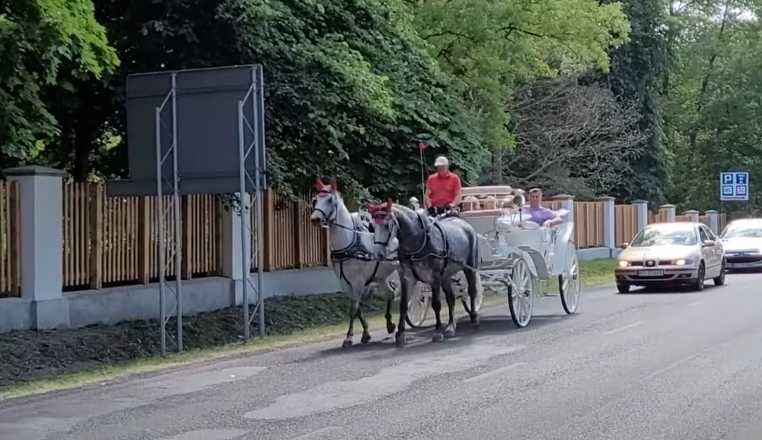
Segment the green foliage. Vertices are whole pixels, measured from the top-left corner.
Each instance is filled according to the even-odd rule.
[[[55,87],[64,89],[73,87],[67,78],[99,78],[119,64],[114,50],[107,44],[105,30],[95,19],[91,0],[14,0],[10,4],[0,2],[0,59],[4,60],[0,66],[0,101],[4,102],[0,110],[0,146],[5,162],[23,162],[34,160],[58,136],[59,128],[43,96],[46,89]]]
[[[762,107],[762,61],[755,54],[762,53],[762,25],[752,11],[760,12],[761,1],[735,1],[723,2],[706,0],[672,10],[672,21],[675,32],[668,107],[670,117],[667,132],[672,160],[673,183],[669,197],[687,209],[716,209],[719,205],[719,172],[729,170],[746,170],[752,172],[752,185],[762,174]],[[752,206],[760,206],[762,199],[757,192],[753,192]]]
[[[604,78],[619,100],[635,104],[640,116],[638,127],[645,135],[639,146],[639,154],[630,161],[630,169],[621,176],[618,184],[610,189],[610,194],[625,199],[642,199],[657,203],[665,201],[663,191],[668,181],[667,154],[664,143],[663,124],[663,102],[662,95],[668,62],[667,45],[667,20],[664,0],[624,0],[623,5],[632,26],[631,39],[627,44],[613,51],[611,57],[611,72]]]
[[[466,86],[462,91],[469,104],[479,116],[479,130],[492,149],[499,150],[513,146],[513,138],[507,127],[508,117],[506,110],[512,94],[517,87],[534,79],[578,72],[593,68],[607,70],[609,65],[608,49],[622,44],[628,37],[629,25],[619,3],[602,5],[596,0],[548,0],[544,1],[482,0],[434,0],[415,2],[416,24],[431,51],[448,71],[464,82]]]

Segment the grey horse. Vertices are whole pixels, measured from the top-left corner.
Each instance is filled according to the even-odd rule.
[[[400,317],[407,315],[408,295],[415,283],[420,281],[430,285],[432,290],[432,307],[435,313],[436,325],[432,340],[437,343],[455,335],[456,324],[454,318],[455,297],[451,279],[458,272],[463,270],[467,282],[470,301],[469,313],[471,322],[478,325],[479,321],[476,305],[477,295],[481,294],[482,287],[478,271],[479,258],[478,251],[478,236],[471,225],[459,218],[453,217],[434,219],[401,205],[393,205],[391,201],[383,205],[369,205],[369,211],[374,219],[374,250],[378,258],[385,258],[392,249],[398,250],[399,259],[401,264],[401,284]],[[440,289],[444,289],[449,309],[449,318],[447,326],[443,333],[440,315],[441,308]],[[405,346],[405,320],[400,318],[396,336],[397,346]],[[394,243],[396,237],[399,243]]]
[[[343,344],[345,348],[353,345],[353,329],[355,318],[359,319],[363,328],[361,342],[366,345],[371,339],[367,323],[361,308],[363,301],[378,288],[386,292],[386,313],[387,331],[391,334],[396,329],[391,319],[391,309],[394,293],[389,283],[399,276],[399,263],[393,260],[396,256],[391,251],[390,258],[375,259],[373,252],[373,235],[370,230],[371,218],[365,219],[358,213],[350,214],[343,201],[334,181],[327,185],[317,178],[315,185],[317,194],[313,199],[311,222],[321,225],[330,229],[332,261],[337,275],[351,297],[349,328]],[[391,246],[396,246],[396,239]]]

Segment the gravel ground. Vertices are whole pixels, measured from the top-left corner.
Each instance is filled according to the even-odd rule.
[[[158,321],[132,321],[109,326],[100,325],[79,329],[52,331],[22,331],[0,334],[0,389],[12,384],[69,373],[110,366],[121,362],[154,356],[160,353]],[[275,298],[266,302],[266,321],[268,334],[275,335],[289,334],[295,331],[325,325],[335,324],[345,321],[350,301],[344,294],[328,294],[303,297],[292,296]],[[241,341],[241,312],[239,307],[184,318],[184,342],[188,349],[212,347]],[[382,310],[382,302],[375,300],[366,308],[372,313]],[[173,320],[167,328],[174,329],[175,325]]]

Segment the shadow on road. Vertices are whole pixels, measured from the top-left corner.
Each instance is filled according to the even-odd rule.
[[[702,291],[697,291],[693,290],[689,287],[677,286],[643,287],[625,294],[617,294],[621,296],[648,295],[648,294],[671,295],[693,295],[702,294],[710,291],[721,290],[724,286],[712,286],[711,281],[705,285],[705,289]]]
[[[346,349],[339,347],[341,340],[336,341],[337,347],[319,351],[311,355],[294,361],[296,364],[314,361],[332,356],[354,356],[360,354],[374,354],[370,356],[363,356],[364,360],[387,359],[391,356],[406,356],[412,354],[423,354],[446,350],[475,343],[477,339],[487,336],[501,335],[509,337],[513,334],[562,323],[575,317],[564,314],[545,314],[533,316],[532,320],[526,328],[521,329],[516,327],[509,316],[492,315],[488,316],[482,316],[480,326],[475,326],[470,323],[467,317],[460,317],[457,322],[456,336],[448,339],[441,343],[433,343],[431,339],[433,331],[433,324],[422,328],[406,329],[407,345],[402,349],[397,348],[395,344],[394,335],[383,334],[383,339],[374,339],[370,343],[363,345],[358,344]],[[374,338],[381,337],[382,333],[373,333]]]

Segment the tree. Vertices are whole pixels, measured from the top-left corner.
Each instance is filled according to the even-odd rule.
[[[0,108],[0,148],[2,152],[4,166],[33,161],[54,143],[60,132],[56,118],[52,115],[44,95],[48,89],[72,89],[72,81],[88,78],[99,78],[113,70],[119,64],[115,52],[108,44],[103,27],[95,21],[92,2],[88,0],[15,0],[0,2],[0,59],[4,60],[0,66],[0,100],[3,104]]]
[[[608,51],[626,41],[629,33],[629,25],[619,3],[601,4],[596,0],[548,0],[540,2],[532,1],[494,0],[430,0],[415,2],[416,25],[430,49],[446,70],[462,80],[466,86],[462,92],[470,107],[480,115],[478,129],[500,161],[503,151],[509,150],[513,144],[513,138],[509,130],[509,116],[506,109],[515,90],[536,78],[543,78],[595,69],[607,70],[609,65]]]
[[[672,10],[675,33],[668,108],[671,116],[668,127],[669,151],[675,159],[672,163],[673,183],[669,196],[684,207],[703,209],[717,208],[719,201],[718,177],[721,171],[740,169],[751,171],[752,177],[762,175],[762,151],[758,145],[762,136],[761,111],[762,91],[759,57],[751,56],[761,50],[762,26],[759,21],[760,2],[736,0],[712,1],[707,0],[685,5]],[[762,198],[758,197],[752,200],[752,206],[759,206]]]
[[[399,195],[416,191],[419,168],[416,145],[419,138],[429,139],[435,152],[451,154],[467,180],[476,177],[486,151],[475,129],[477,116],[469,111],[457,90],[463,86],[440,70],[436,61],[425,50],[410,19],[410,12],[402,1],[226,0],[171,0],[163,2],[136,2],[125,0],[98,1],[97,18],[105,25],[123,63],[121,69],[107,81],[83,81],[70,91],[57,90],[56,113],[65,122],[58,161],[71,165],[77,179],[87,178],[92,164],[103,174],[119,174],[125,172],[124,143],[126,139],[123,85],[127,74],[148,71],[253,63],[263,63],[266,79],[266,119],[270,178],[285,191],[306,191],[317,173],[339,177],[345,189],[368,189],[381,195]]]
[[[649,135],[639,129],[640,114],[636,105],[630,105],[616,98],[607,86],[588,81],[581,81],[575,77],[563,77],[558,79],[538,81],[518,93],[512,110],[517,140],[516,154],[506,164],[504,172],[511,182],[523,186],[540,186],[551,192],[570,192],[581,197],[590,197],[609,194],[610,189],[624,176],[631,173],[630,164],[642,151],[642,143]]]
[[[663,95],[668,62],[667,43],[667,34],[668,30],[665,4],[664,0],[623,0],[623,5],[632,29],[628,43],[612,51],[611,58],[611,71],[603,79],[618,98],[634,106],[640,115],[638,123],[640,130],[648,135],[642,139],[642,145],[638,146],[639,154],[630,156],[633,161],[628,168],[629,172],[616,181],[610,190],[611,194],[627,199],[642,199],[657,203],[664,202],[664,189],[668,184],[668,158],[664,141],[663,122]]]

